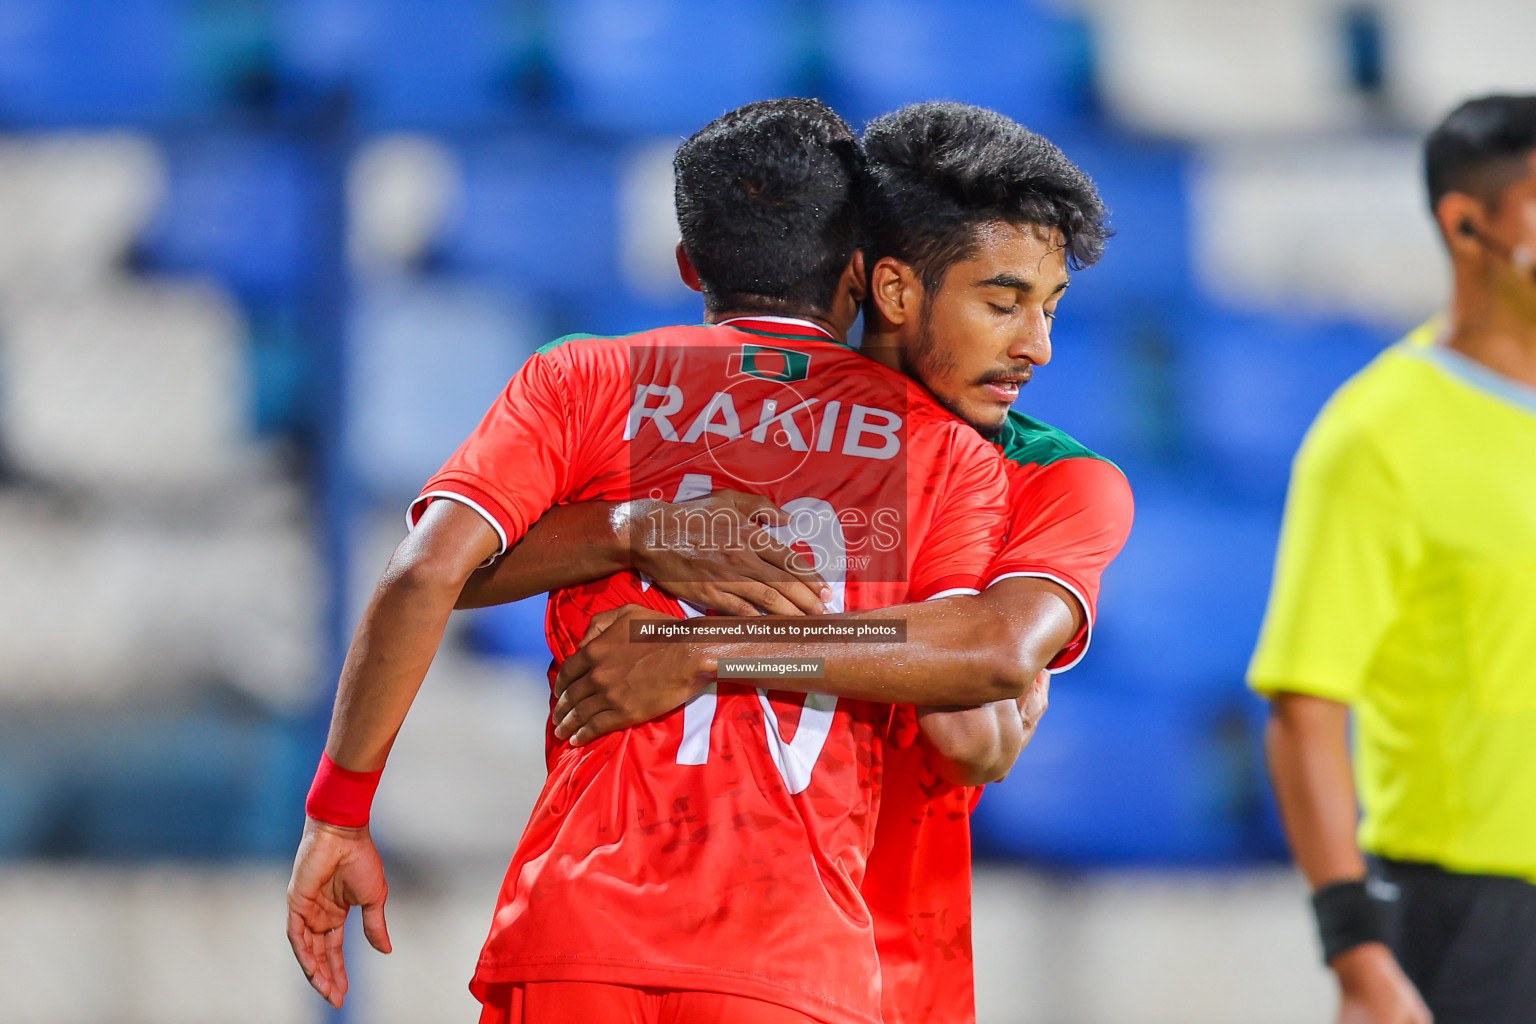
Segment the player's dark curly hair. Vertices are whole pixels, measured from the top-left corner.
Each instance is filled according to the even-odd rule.
[[[674,159],[676,209],[684,248],[702,280],[707,309],[759,311],[792,310],[828,312],[839,280],[857,245],[864,162],[855,134],[840,116],[815,99],[791,98],[749,103],[711,122],[681,145]]]
[[[887,255],[912,265],[930,294],[940,288],[949,266],[975,255],[977,227],[995,221],[1060,229],[1070,265],[1075,269],[1091,266],[1101,257],[1108,233],[1107,214],[1092,180],[1049,141],[997,112],[953,102],[926,102],[911,105],[870,122],[863,139],[871,185],[865,204],[863,247],[868,268]]]
[[[1457,107],[1428,137],[1425,144],[1425,176],[1432,213],[1447,192],[1464,192],[1494,208],[1507,185],[1528,173],[1528,158],[1536,149],[1536,96],[1491,95],[1470,100]]]

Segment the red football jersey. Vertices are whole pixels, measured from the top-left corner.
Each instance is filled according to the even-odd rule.
[[[568,980],[719,991],[775,1002],[836,1024],[879,1021],[879,977],[872,925],[858,889],[873,836],[890,706],[721,683],[670,715],[579,748],[549,742],[549,777],[507,874],[473,984]],[[511,544],[554,503],[656,496],[678,501],[724,486],[763,494],[797,517],[780,538],[804,541],[817,556],[817,566],[850,611],[978,587],[999,546],[1006,519],[1006,476],[998,453],[906,379],[800,326],[759,322],[675,328],[617,339],[577,339],[540,353],[520,372],[477,430],[417,499],[448,495],[479,507]],[[547,633],[556,662],[573,653],[593,614],[631,601],[682,615],[678,603],[631,573],[552,594]]]
[[[975,1021],[974,978],[971,938],[971,861],[970,814],[980,797],[982,787],[957,787],[941,779],[918,738],[915,714],[902,712],[887,751],[885,780],[875,847],[869,859],[863,891],[875,923],[883,980],[882,1003],[885,1024]],[[1050,665],[1054,673],[1075,666],[1087,650],[1103,571],[1125,543],[1134,513],[1130,488],[1122,472],[1052,427],[1014,412],[999,443],[1008,462],[1010,515],[1007,541],[987,575],[989,584],[1015,576],[1037,576],[1053,580],[1075,595],[1085,608],[1085,626]]]

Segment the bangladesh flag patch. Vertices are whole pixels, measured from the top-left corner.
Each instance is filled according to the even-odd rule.
[[[788,383],[806,380],[809,376],[810,354],[801,351],[756,344],[743,344],[740,356],[740,370],[742,374],[780,383]]]

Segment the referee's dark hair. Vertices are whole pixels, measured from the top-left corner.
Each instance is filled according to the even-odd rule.
[[[855,133],[837,113],[815,99],[787,98],[752,103],[723,115],[685,141],[674,158],[675,201],[683,247],[701,280],[707,309],[770,312],[783,309],[823,312],[830,310],[839,281],[856,249],[864,163]]]
[[[1536,150],[1536,96],[1494,95],[1471,99],[1455,109],[1428,137],[1425,144],[1425,173],[1431,212],[1437,211],[1442,198],[1449,192],[1459,192],[1472,196],[1491,210],[1496,209],[1507,186],[1529,173],[1528,157]]]
[[[1048,140],[995,111],[952,102],[926,102],[911,105],[870,122],[863,139],[871,184],[866,203],[863,240],[867,268],[888,255],[911,265],[930,294],[940,289],[948,267],[975,254],[977,227],[995,221],[1060,229],[1070,265],[1076,270],[1098,262],[1108,235],[1107,214],[1091,179]]]

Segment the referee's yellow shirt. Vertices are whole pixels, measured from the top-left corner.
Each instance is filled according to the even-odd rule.
[[[1536,392],[1434,343],[1427,326],[1385,352],[1336,393],[1314,423],[1295,461],[1269,609],[1250,673],[1250,684],[1261,693],[1288,691],[1350,703],[1355,711],[1355,774],[1364,813],[1359,835],[1362,848],[1392,858],[1435,863],[1454,871],[1513,875],[1536,881]]]

